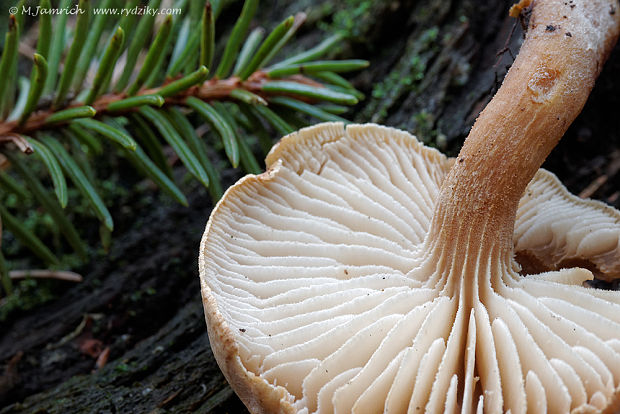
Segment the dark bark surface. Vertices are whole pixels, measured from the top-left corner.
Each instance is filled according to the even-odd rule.
[[[56,299],[34,309],[19,313],[0,325],[0,408],[0,413],[90,413],[245,412],[242,404],[228,387],[210,352],[201,304],[197,270],[198,245],[212,204],[204,191],[193,188],[189,208],[174,205],[164,197],[153,196],[151,205],[116,210],[130,226],[117,236],[109,256],[82,269],[86,281],[78,285],[63,287]],[[377,122],[409,130],[425,142],[455,155],[476,116],[498,87],[523,36],[517,21],[506,17],[510,2],[503,0],[478,1],[420,0],[318,2],[300,0],[280,2],[274,8],[265,1],[258,21],[269,27],[287,15],[302,10],[308,13],[307,27],[300,32],[298,45],[314,44],[324,35],[318,27],[335,22],[331,27],[347,25],[352,37],[337,56],[370,59],[370,68],[352,79],[368,97],[347,116],[357,122]],[[620,81],[620,49],[616,48],[583,112],[546,163],[574,193],[582,192],[619,207]],[[93,355],[109,351],[106,365],[97,370]],[[240,175],[231,171],[225,181],[230,184]],[[239,12],[235,4],[223,15]]]

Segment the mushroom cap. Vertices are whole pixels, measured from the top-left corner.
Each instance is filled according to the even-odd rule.
[[[582,282],[593,277],[589,270],[577,267],[524,276],[518,275],[519,263],[481,256],[468,261],[476,266],[448,266],[445,257],[428,255],[424,246],[440,186],[454,161],[423,145],[408,133],[376,125],[347,125],[328,122],[285,136],[267,157],[267,173],[247,176],[230,188],[214,209],[202,240],[199,261],[202,294],[211,346],[222,371],[251,412],[419,412],[481,412],[597,412],[620,405],[620,293],[583,288]],[[587,262],[603,273],[617,270],[619,223],[617,210],[571,197],[551,173],[540,171],[527,189],[518,210],[514,247],[554,270],[571,258]]]

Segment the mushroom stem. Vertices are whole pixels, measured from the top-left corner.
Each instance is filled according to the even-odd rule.
[[[442,247],[443,254],[453,255],[475,242],[484,253],[498,248],[504,259],[509,260],[512,256],[515,217],[519,201],[528,183],[584,105],[605,60],[616,42],[620,29],[620,12],[617,0],[595,0],[576,4],[571,0],[537,0],[532,3],[532,12],[526,38],[517,57],[498,92],[477,119],[453,167],[441,187],[426,245],[428,249]]]

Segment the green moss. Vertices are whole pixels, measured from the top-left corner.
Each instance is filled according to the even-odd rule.
[[[412,121],[414,126],[414,130],[416,134],[420,139],[426,143],[432,141],[431,138],[433,134],[433,121],[432,116],[429,112],[425,111],[420,112],[416,113],[412,116]]]
[[[417,92],[426,75],[430,61],[437,51],[439,47],[439,29],[434,26],[423,31],[407,46],[406,57],[400,60],[399,64],[394,68],[382,82],[375,84],[371,93],[372,97],[375,98],[375,102],[369,105],[367,111],[373,111],[369,115],[373,122],[383,122],[389,111],[389,108],[396,104],[406,95]]]
[[[148,296],[152,296],[156,294],[157,292],[156,288],[150,287],[146,287],[148,288],[137,290],[135,291],[130,294],[128,299],[132,302],[139,302]]]
[[[124,363],[119,363],[119,364],[115,366],[115,371],[117,371],[119,373],[126,373],[131,371],[131,367],[128,364]]]
[[[398,71],[392,71],[384,81],[375,85],[372,92],[372,97],[380,99],[386,97],[391,90],[392,92],[396,88],[407,90],[415,90],[417,83],[423,79],[426,68],[426,60],[419,55],[415,55],[409,60],[410,65],[406,74]]]
[[[23,311],[28,310],[45,303],[55,298],[55,296],[51,289],[49,281],[34,279],[26,279],[20,281],[14,289],[13,293],[6,298],[0,307],[0,321],[6,321],[14,312],[22,310]]]
[[[360,24],[361,21],[370,18],[373,2],[370,0],[345,0],[341,9],[331,13],[332,15],[332,23],[319,22],[319,27],[329,33],[343,32],[348,38],[355,38],[363,36],[362,29],[365,25]]]
[[[432,114],[427,111],[423,110],[416,113],[411,117],[410,127],[412,124],[412,130],[419,140],[425,143],[426,145],[438,148],[443,151],[447,143],[445,135],[438,130],[435,125],[435,120]]]
[[[436,40],[437,40],[439,32],[439,28],[435,26],[433,26],[425,31],[422,35],[421,38],[422,44],[422,48],[427,48],[431,47]]]

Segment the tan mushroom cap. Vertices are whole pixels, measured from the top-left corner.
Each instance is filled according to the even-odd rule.
[[[599,412],[620,405],[620,293],[583,288],[582,281],[593,278],[590,271],[579,267],[522,277],[517,262],[479,255],[471,269],[449,267],[449,256],[428,256],[424,244],[441,184],[454,162],[402,131],[375,125],[344,125],[331,123],[308,128],[283,138],[267,157],[268,171],[260,176],[248,176],[229,189],[212,214],[200,247],[201,286],[211,344],[221,369],[237,393],[252,412],[334,412],[338,413],[413,412]],[[515,230],[515,248],[544,259],[550,268],[574,257],[591,263],[603,273],[617,268],[619,226],[618,211],[571,197],[551,173],[540,171],[527,189],[518,209]],[[445,269],[452,274],[472,272],[469,278],[450,278]],[[474,285],[472,289],[459,288],[465,281]]]

